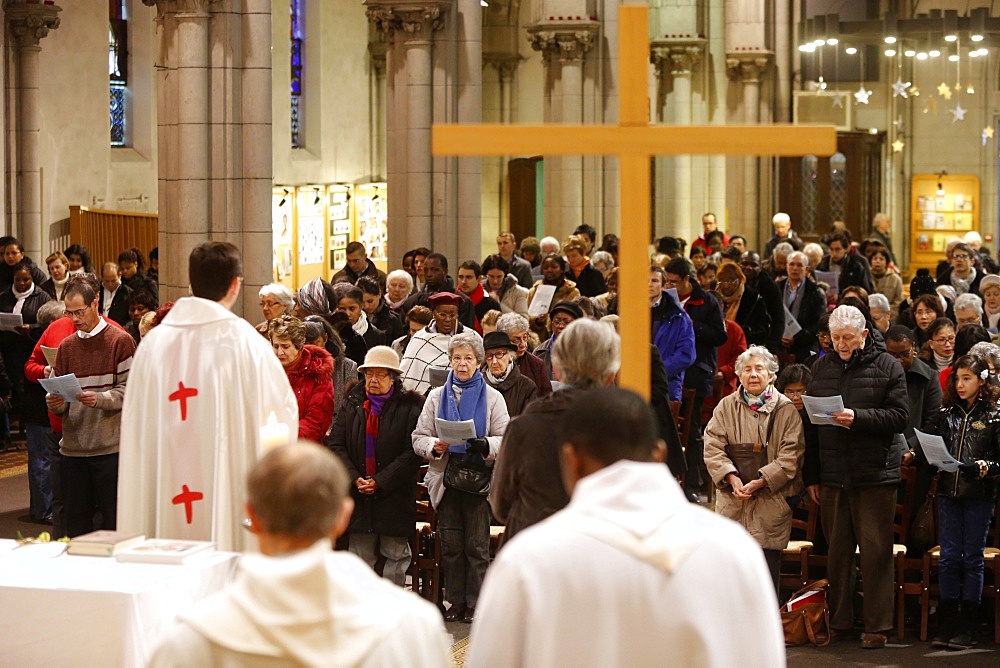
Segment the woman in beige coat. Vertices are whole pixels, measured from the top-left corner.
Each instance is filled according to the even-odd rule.
[[[738,357],[735,367],[741,387],[721,400],[704,432],[704,458],[708,472],[717,488],[716,512],[743,525],[761,545],[778,593],[781,551],[786,547],[791,531],[791,510],[785,499],[801,489],[801,471],[804,449],[804,439],[802,421],[793,403],[773,387],[779,365],[773,355],[762,346],[752,346]],[[742,480],[726,449],[729,445],[758,443],[766,447],[766,464],[749,480]]]

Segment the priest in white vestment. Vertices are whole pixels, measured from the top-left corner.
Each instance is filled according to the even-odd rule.
[[[239,293],[243,268],[238,249],[230,243],[206,242],[192,251],[189,267],[193,297],[180,298],[162,322],[145,335],[132,363],[131,379],[137,391],[126,397],[123,410],[118,496],[118,530],[143,532],[149,537],[215,541],[217,549],[243,551],[251,542],[243,527],[244,479],[262,453],[261,429],[272,412],[288,432],[271,440],[286,443],[298,433],[297,403],[286,376],[269,343],[251,324],[229,311]],[[270,431],[284,431],[279,425]]]
[[[642,666],[729,667],[747,665],[779,668],[785,665],[784,636],[771,582],[761,548],[741,526],[688,502],[666,466],[654,460],[662,457],[663,444],[657,444],[655,422],[644,401],[634,394],[618,389],[597,389],[581,394],[562,417],[563,476],[572,493],[569,505],[546,520],[521,532],[502,548],[487,574],[478,606],[465,665],[469,668],[513,666],[635,667]]]
[[[206,599],[180,615],[180,622],[167,634],[152,657],[151,668],[189,668],[195,666],[246,668],[288,666],[397,666],[439,668],[451,666],[449,640],[440,614],[434,605],[382,578],[352,552],[332,552],[332,542],[346,530],[354,505],[348,494],[350,479],[342,463],[329,451],[306,441],[269,452],[249,476],[247,512],[263,553],[242,556],[236,581],[225,590]]]

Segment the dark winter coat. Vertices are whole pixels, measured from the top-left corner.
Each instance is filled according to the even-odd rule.
[[[139,290],[144,290],[148,293],[158,302],[158,282],[153,278],[138,271],[135,275],[127,279],[123,277],[121,280],[122,284],[129,288],[130,292],[135,292]]]
[[[351,490],[355,506],[348,529],[351,534],[371,533],[390,536],[407,537],[413,535],[416,518],[415,506],[416,476],[422,460],[413,450],[411,436],[414,431],[424,403],[423,397],[403,389],[401,382],[397,379],[394,383],[393,395],[386,403],[380,418],[379,431],[376,441],[376,472],[372,477],[377,484],[377,491],[371,495],[360,494],[353,483],[356,479],[365,477],[365,438],[367,417],[364,406],[367,396],[363,385],[356,386],[348,394],[326,443],[344,464],[352,481]]]
[[[854,353],[846,363],[835,352],[820,358],[813,366],[813,378],[807,390],[810,397],[842,396],[845,408],[854,409],[854,421],[850,429],[835,426],[806,424],[806,454],[803,478],[806,485],[821,484],[849,488],[899,483],[902,450],[894,447],[894,435],[904,432],[909,416],[909,401],[903,369],[897,360],[870,344]]]
[[[498,384],[491,382],[490,378],[484,371],[483,376],[487,383],[503,395],[509,416],[513,418],[522,414],[529,403],[538,397],[538,389],[535,383],[521,374],[516,362],[506,378]]]
[[[369,322],[385,334],[386,346],[405,334],[403,323],[400,319],[386,304],[383,299],[380,303],[374,314],[369,315]]]
[[[323,441],[332,424],[334,411],[334,398],[333,379],[334,361],[329,352],[317,346],[305,345],[300,352],[300,359],[292,370],[285,369],[288,379],[297,400],[299,415],[299,438],[319,443]]]
[[[987,462],[989,467],[987,477],[983,479],[970,478],[959,473],[942,471],[938,475],[938,494],[948,497],[980,499],[995,501],[997,489],[997,478],[1000,474],[1000,408],[991,405],[980,396],[971,407],[956,405],[941,408],[936,418],[932,432],[942,437],[950,453],[962,463],[974,463],[981,460]]]
[[[781,292],[774,280],[762,270],[755,279],[746,281],[746,286],[759,294],[763,300],[769,317],[769,323],[767,331],[761,344],[772,350],[777,350],[780,346],[780,341],[784,331],[784,310]]]
[[[11,289],[13,282],[14,269],[17,265],[10,265],[0,260],[0,293]],[[39,286],[47,280],[46,274],[27,256],[23,256],[18,264],[26,264],[30,269],[34,285]]]
[[[595,297],[608,291],[605,280],[602,273],[588,263],[583,268],[579,275],[575,275],[572,269],[568,269],[565,274],[566,280],[574,281],[581,295],[588,297]]]
[[[846,256],[843,265],[840,270],[838,281],[839,291],[842,292],[849,287],[854,286],[862,287],[869,293],[873,292],[873,282],[870,268],[866,259],[851,248]],[[826,255],[817,267],[817,271],[830,272],[831,260],[830,256]]]
[[[427,299],[438,292],[449,292],[457,295],[463,300],[459,308],[459,322],[471,329],[475,329],[475,311],[470,298],[459,290],[451,277],[447,276],[442,285],[432,288],[425,284],[422,289],[406,299],[400,310],[403,314],[408,313],[414,306],[419,305],[430,307]]]
[[[772,321],[764,298],[758,293],[747,285],[742,296],[735,320],[742,328],[746,337],[747,345],[759,345],[774,349],[774,344],[769,345],[771,325]],[[782,329],[784,321],[782,317]]]
[[[367,276],[375,280],[379,285],[383,293],[386,291],[386,281],[387,275],[376,267],[371,259],[367,259],[364,271],[359,274],[355,273],[347,264],[331,278],[330,283],[346,282],[354,285],[361,276]]]
[[[715,297],[704,291],[697,282],[692,281],[692,291],[684,307],[692,323],[695,336],[695,361],[685,372],[684,387],[694,389],[699,396],[710,396],[714,389],[714,375],[717,368],[717,348],[727,341],[724,318],[720,304]]]
[[[980,293],[980,284],[984,273],[983,268],[977,265],[973,267],[976,272],[976,276],[970,284],[969,292],[979,295]],[[950,266],[942,272],[938,278],[937,283],[939,285],[952,285],[951,280],[953,271],[953,267]]]
[[[538,396],[543,396],[551,393],[552,389],[550,377],[544,361],[536,355],[528,351],[516,360],[521,375],[534,382],[538,390]]]
[[[560,446],[556,431],[560,418],[581,391],[570,386],[531,403],[522,415],[510,421],[504,434],[494,468],[489,502],[495,516],[506,525],[504,541],[509,540],[518,532],[548,517],[567,505],[569,498],[562,480],[559,452]]]
[[[128,303],[132,292],[129,287],[122,283],[115,293],[108,311],[108,318],[116,322],[123,327],[130,321]],[[102,285],[98,291],[100,312],[103,314],[105,310],[104,298],[104,289]]]
[[[797,363],[804,363],[818,346],[817,335],[819,319],[827,312],[827,303],[824,293],[811,278],[807,277],[798,288],[803,291],[796,320],[802,328],[793,338],[789,351],[794,356]],[[778,287],[783,296],[787,283],[787,278],[778,282]]]

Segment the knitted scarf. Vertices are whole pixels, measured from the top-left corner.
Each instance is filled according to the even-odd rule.
[[[479,284],[472,293],[466,293],[475,308],[486,296],[483,286]],[[474,330],[482,336],[482,327],[478,315],[477,316],[474,310],[473,314],[474,322]]]
[[[25,299],[33,293],[35,288],[34,284],[32,284],[27,291],[21,292],[12,287],[11,290],[16,299],[16,303],[12,311],[13,314],[21,314]]]
[[[579,261],[575,265],[570,263],[570,268],[573,272],[574,276],[579,277],[583,270],[590,262],[590,258],[586,256],[582,256]]]
[[[366,416],[365,443],[365,475],[371,478],[376,472],[376,442],[379,431],[380,420],[385,404],[394,392],[396,386],[391,386],[388,392],[382,395],[376,395],[366,392],[367,400],[363,403]]]
[[[449,371],[447,379],[442,389],[437,417],[454,422],[473,419],[477,437],[485,437],[487,431],[486,418],[486,382],[481,372],[477,369],[471,378],[466,381],[459,381],[455,376],[453,371]],[[448,450],[453,452],[466,453],[466,444],[452,445]],[[458,387],[461,391],[460,400],[456,402],[454,388]]]
[[[747,392],[745,388],[741,388],[742,392],[742,398],[753,411],[757,411],[764,406],[771,397],[773,393],[773,385],[768,385],[764,392],[759,395],[753,395]]]
[[[741,283],[738,290],[732,295],[727,297],[720,292],[718,293],[723,304],[725,315],[725,319],[729,320],[736,321],[736,316],[745,288],[745,284]]]

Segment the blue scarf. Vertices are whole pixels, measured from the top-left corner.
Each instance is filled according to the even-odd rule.
[[[453,371],[449,371],[447,379],[442,388],[441,397],[437,416],[448,421],[461,421],[470,419],[474,421],[477,437],[485,437],[487,432],[486,423],[486,382],[481,372],[477,369],[472,377],[467,381],[463,382],[456,379]],[[467,446],[464,444],[450,446],[449,451],[454,452],[465,453]],[[455,401],[454,386],[462,389],[460,402]]]

